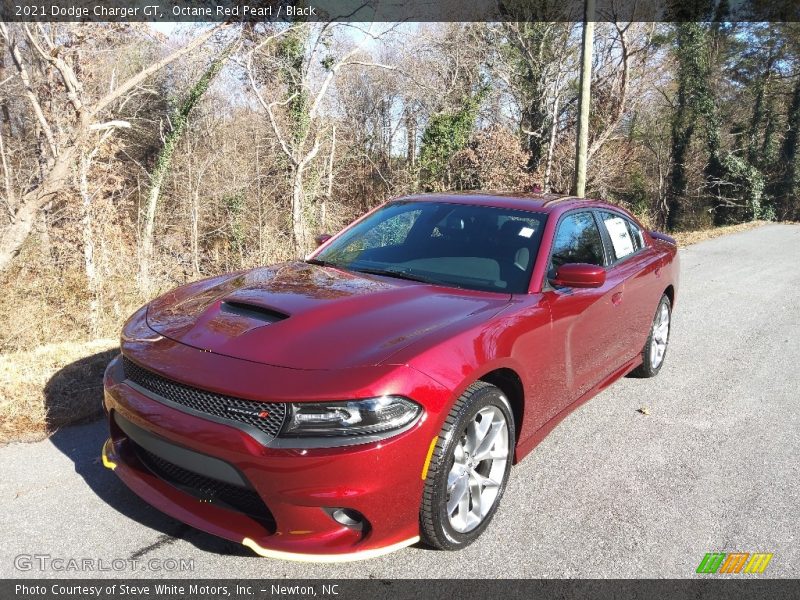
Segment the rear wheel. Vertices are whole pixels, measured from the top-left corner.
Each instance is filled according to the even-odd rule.
[[[485,530],[497,509],[506,485],[511,465],[515,438],[513,416],[508,400],[498,388],[485,382],[476,382],[465,391],[455,404],[444,424],[432,456],[424,488],[420,519],[422,538],[425,543],[438,549],[457,550],[470,544]]]
[[[657,376],[664,362],[668,345],[671,322],[671,303],[667,295],[663,295],[660,301],[653,320],[650,333],[642,351],[642,364],[630,374],[635,377],[647,378]]]

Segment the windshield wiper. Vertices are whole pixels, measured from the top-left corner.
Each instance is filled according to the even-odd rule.
[[[314,258],[304,260],[308,264],[320,266],[338,268],[342,268],[338,264],[333,262]]]
[[[404,270],[373,268],[354,268],[351,270],[367,274],[380,275],[435,285],[443,285],[442,282],[414,274]]]
[[[309,264],[320,266],[329,267],[368,274],[386,276],[406,280],[435,285],[442,285],[460,288],[463,286],[451,283],[444,283],[441,281],[411,273],[407,270],[376,268],[365,267],[363,268],[355,268],[351,266],[345,266],[329,261],[321,259],[312,258],[304,261]]]

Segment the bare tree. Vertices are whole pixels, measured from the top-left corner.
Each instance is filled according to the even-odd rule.
[[[513,100],[518,110],[519,128],[523,138],[523,144],[529,155],[529,169],[533,172],[537,171],[547,148],[548,160],[552,160],[552,144],[558,131],[559,117],[558,107],[565,88],[571,81],[575,68],[573,24],[540,22],[506,22],[489,29],[489,41],[497,48],[492,65],[494,74],[498,77]]]
[[[305,253],[309,245],[309,229],[306,211],[306,171],[317,156],[333,125],[324,118],[323,105],[328,98],[337,75],[343,68],[356,65],[392,69],[392,66],[374,62],[361,56],[366,43],[379,37],[373,33],[373,27],[361,31],[362,41],[340,55],[323,55],[336,31],[354,25],[326,23],[316,24],[303,23],[294,25],[266,37],[249,53],[246,66],[251,86],[259,103],[266,112],[274,134],[281,150],[291,166],[291,196],[292,238],[296,256]],[[296,36],[294,43],[301,45],[301,51],[288,59],[302,64],[293,68],[289,93],[283,97],[267,98],[256,74],[255,60],[261,55],[275,70],[285,69],[286,54],[277,56],[271,46],[276,39]],[[302,110],[302,123],[282,124],[278,110]],[[273,50],[271,55],[263,56],[266,49]],[[314,68],[319,63],[321,71]]]
[[[592,133],[587,155],[590,160],[608,140],[618,133],[620,124],[641,99],[641,90],[635,90],[632,99],[631,88],[632,80],[636,69],[646,69],[653,50],[652,41],[655,24],[620,23],[616,21],[610,25],[613,29],[603,42],[599,52],[599,64],[592,86],[603,105],[602,121]]]
[[[150,77],[168,65],[199,47],[215,34],[224,24],[205,31],[188,43],[118,84],[96,99],[89,98],[73,65],[59,57],[59,49],[40,24],[35,32],[27,25],[16,26],[0,23],[0,36],[9,50],[18,74],[24,86],[27,100],[46,141],[40,157],[43,170],[42,179],[20,195],[9,225],[5,228],[0,244],[0,271],[6,268],[27,239],[41,210],[69,184],[71,172],[89,135],[93,132],[111,130],[119,126],[122,122],[114,117],[111,108],[134,91]],[[57,73],[61,80],[63,97],[72,108],[74,117],[68,130],[63,123],[57,140],[51,123],[42,107],[42,102],[30,77],[29,64],[34,61],[40,61]],[[21,36],[25,38],[25,49],[21,45]]]

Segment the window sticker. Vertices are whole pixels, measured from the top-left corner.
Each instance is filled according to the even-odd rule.
[[[520,230],[518,235],[526,238],[530,238],[534,232],[534,229],[533,229],[529,227],[522,227]]]
[[[607,217],[603,219],[606,226],[617,258],[622,258],[634,252],[633,243],[624,219],[617,217]]]

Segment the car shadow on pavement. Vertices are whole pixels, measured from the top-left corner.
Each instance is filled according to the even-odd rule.
[[[103,466],[100,456],[102,445],[108,437],[108,427],[104,418],[98,418],[92,422],[62,427],[53,432],[49,439],[52,444],[73,462],[75,470],[99,499],[115,510],[136,522],[160,533],[159,539],[153,544],[135,552],[133,558],[140,558],[150,551],[181,538],[203,551],[220,554],[256,557],[240,545],[192,528],[164,514],[147,504],[132,492],[108,469]],[[49,411],[51,407],[58,406],[58,410],[64,412],[64,398],[80,398],[79,403],[85,415],[87,405],[95,407],[94,415],[102,414],[102,369],[93,368],[107,354],[108,362],[116,352],[112,351],[80,359],[58,371],[49,381],[45,388],[45,401]],[[112,535],[125,534],[114,531]],[[78,532],[81,525],[75,524]]]

